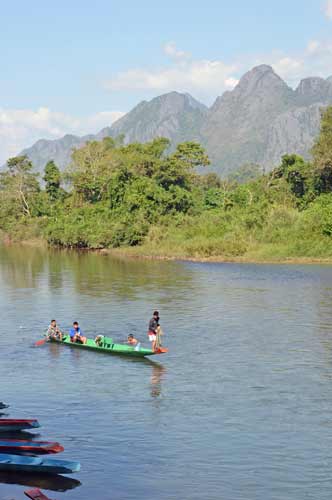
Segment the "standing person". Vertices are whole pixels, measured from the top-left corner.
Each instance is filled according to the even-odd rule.
[[[148,335],[149,339],[152,343],[152,350],[156,352],[156,346],[157,336],[160,330],[160,326],[159,321],[160,320],[159,313],[158,311],[154,311],[153,316],[150,321],[149,324]]]
[[[75,343],[76,342],[84,344],[86,344],[87,340],[87,339],[83,334],[81,330],[77,321],[73,321],[73,326],[70,331],[70,341]]]
[[[50,339],[58,340],[62,341],[62,333],[60,329],[57,324],[56,320],[54,319],[52,319],[49,326],[46,334],[49,340]]]

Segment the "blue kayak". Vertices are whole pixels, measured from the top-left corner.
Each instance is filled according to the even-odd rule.
[[[78,462],[63,460],[57,460],[45,458],[33,457],[5,454],[0,454],[0,471],[11,471],[34,472],[41,472],[57,474],[65,474],[77,472],[80,470],[80,463]]]

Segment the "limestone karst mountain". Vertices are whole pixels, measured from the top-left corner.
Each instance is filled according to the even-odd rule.
[[[308,157],[313,141],[319,130],[320,116],[320,109],[332,103],[332,77],[325,79],[317,77],[304,78],[294,91],[267,65],[260,65],[245,74],[234,89],[221,95],[209,109],[188,94],[173,92],[139,103],[136,107],[113,124],[97,133],[82,137],[68,135],[56,140],[40,140],[31,147],[22,152],[30,157],[37,170],[41,171],[48,160],[52,159],[62,168],[69,164],[72,149],[80,146],[89,140],[99,140],[104,137],[123,135],[126,143],[134,141],[145,142],[157,137],[163,136],[169,138],[173,144],[187,140],[198,140],[205,146],[212,161],[212,168],[223,176],[247,163],[257,163],[269,169],[278,163],[284,153],[296,153]]]

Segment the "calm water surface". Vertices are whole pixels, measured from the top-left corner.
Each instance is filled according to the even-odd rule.
[[[59,499],[130,500],[277,500],[330,499],[332,494],[332,266],[285,266],[123,261],[102,256],[30,249],[2,248],[0,252],[0,360],[1,400],[11,403],[10,418],[36,417],[41,421],[40,439],[59,440],[65,447],[63,458],[81,460],[82,472],[69,479],[0,475],[0,499],[23,498],[23,486],[7,482],[41,485],[51,491],[48,496]],[[160,310],[169,355],[136,361],[51,345],[32,347],[54,316],[66,330],[76,318],[87,335],[106,333],[121,343],[131,331],[145,342],[147,321],[156,307]]]

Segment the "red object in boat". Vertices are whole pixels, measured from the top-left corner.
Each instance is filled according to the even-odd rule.
[[[58,453],[64,451],[63,446],[56,442],[36,441],[23,440],[9,439],[0,439],[0,453],[8,453],[6,452],[14,453],[27,452],[35,454],[45,454]]]
[[[33,500],[52,500],[48,498],[50,497],[45,496],[40,489],[36,488],[33,489],[24,491],[24,494],[28,497]]]

